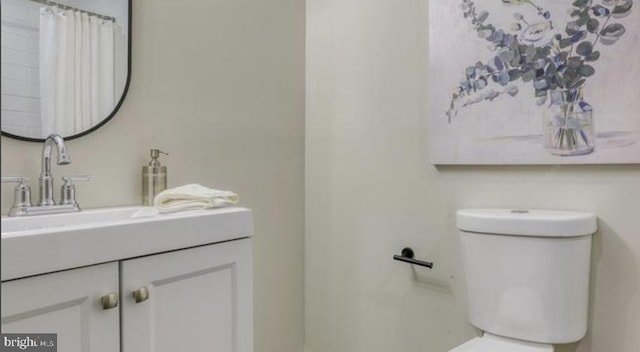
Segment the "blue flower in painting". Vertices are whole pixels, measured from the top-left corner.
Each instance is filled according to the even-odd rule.
[[[505,94],[514,96],[519,92],[514,81],[531,82],[539,105],[544,104],[552,91],[560,90],[577,92],[595,72],[593,65],[600,57],[600,46],[613,45],[621,39],[626,31],[625,26],[618,21],[632,12],[633,0],[601,0],[599,4],[594,4],[594,0],[573,0],[570,14],[571,20],[563,26],[554,23],[552,13],[537,4],[532,0],[501,0],[504,6],[530,6],[536,9],[537,18],[528,18],[520,13],[513,14],[514,21],[507,30],[500,29],[487,22],[491,14],[484,10],[478,11],[474,0],[462,0],[463,17],[470,20],[479,37],[490,42],[490,48],[493,52],[487,63],[478,62],[466,69],[464,77],[453,91],[450,106],[447,112],[449,122],[456,115],[459,107],[464,107],[484,101],[492,101],[499,96]],[[494,83],[503,88],[499,90],[488,88]],[[583,109],[591,109],[591,105],[585,104]]]

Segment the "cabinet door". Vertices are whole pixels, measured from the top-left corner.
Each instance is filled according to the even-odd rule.
[[[121,262],[122,302],[122,352],[169,352],[184,351],[251,352],[253,348],[252,299],[252,255],[250,238],[156,255]],[[134,291],[139,298],[136,302]]]
[[[1,329],[3,333],[57,333],[57,350],[67,352],[119,352],[119,310],[117,306],[106,310],[101,303],[101,297],[110,293],[118,294],[118,263],[104,264],[37,276],[5,282],[1,283]]]

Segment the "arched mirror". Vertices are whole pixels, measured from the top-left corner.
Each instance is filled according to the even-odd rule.
[[[68,140],[86,135],[100,127],[113,117],[124,100],[130,80],[131,30],[131,0],[0,0],[1,8],[1,125],[2,135],[22,140],[40,142],[48,135],[56,132]]]

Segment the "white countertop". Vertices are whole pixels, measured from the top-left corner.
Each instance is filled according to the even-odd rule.
[[[2,281],[89,265],[114,261],[202,245],[248,237],[254,234],[251,210],[244,208],[222,208],[211,210],[201,210],[161,215],[145,218],[132,218],[39,228],[17,231],[13,229],[12,218],[2,218],[3,223],[1,242],[1,277]],[[105,208],[112,212],[117,211],[133,213],[138,207]],[[55,220],[73,218],[73,213],[47,216]],[[86,215],[95,215],[104,210],[86,210]]]

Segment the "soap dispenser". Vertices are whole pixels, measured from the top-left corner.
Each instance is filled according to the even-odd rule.
[[[170,155],[157,149],[151,149],[151,159],[148,165],[142,167],[142,204],[145,206],[152,206],[156,196],[167,188],[167,166],[161,166],[159,159],[160,154]]]

